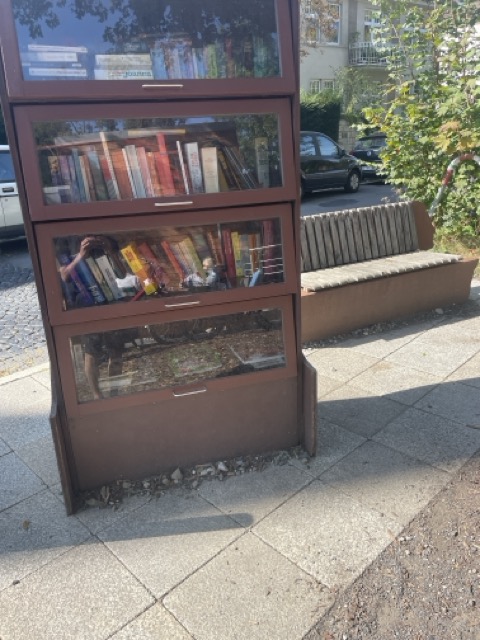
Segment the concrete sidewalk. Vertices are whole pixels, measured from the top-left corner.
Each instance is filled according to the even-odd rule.
[[[297,459],[261,471],[200,484],[198,490],[171,489],[157,500],[141,494],[127,499],[119,510],[91,508],[68,518],[65,514],[48,421],[50,398],[48,365],[0,380],[0,640],[104,640],[301,640],[332,604],[339,591],[350,585],[480,447],[480,281],[473,281],[471,302],[452,313],[435,315],[382,333],[347,339],[305,352],[319,372],[319,454],[307,464]]]

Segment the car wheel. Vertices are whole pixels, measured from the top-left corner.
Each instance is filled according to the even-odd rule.
[[[354,170],[348,176],[347,181],[344,188],[346,192],[353,193],[358,191],[360,184],[360,176],[359,172]]]

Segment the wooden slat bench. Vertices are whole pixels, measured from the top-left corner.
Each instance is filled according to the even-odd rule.
[[[472,276],[478,260],[463,260],[461,256],[432,252],[434,229],[425,206],[419,202],[402,202],[301,217],[300,232],[302,271],[301,278],[302,300],[302,342],[314,341],[379,322],[407,316],[417,312],[466,301],[469,295]]]

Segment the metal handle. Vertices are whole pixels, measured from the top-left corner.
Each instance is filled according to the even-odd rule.
[[[207,390],[206,388],[202,388],[202,389],[195,390],[187,392],[179,393],[177,393],[173,392],[174,397],[181,397],[199,394],[202,393],[207,392]]]
[[[182,84],[145,84],[141,86],[144,89],[168,88],[182,88],[185,86]]]
[[[2,192],[5,193],[10,193],[14,192],[14,188],[12,187],[4,187],[6,188],[2,188]]]
[[[200,304],[200,301],[195,301],[185,302],[173,304],[165,304],[166,309],[167,308],[171,308],[187,306],[191,306]]]
[[[160,203],[156,202],[155,205],[157,207],[178,206],[181,206],[194,204],[193,203],[193,201],[184,201],[182,202],[176,202]]]

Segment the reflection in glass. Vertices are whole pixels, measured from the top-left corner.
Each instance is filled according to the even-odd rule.
[[[102,233],[54,237],[55,257],[62,290],[64,310],[90,306],[207,292],[222,291],[243,287],[253,287],[265,284],[285,282],[280,220],[276,219],[259,220],[186,227],[163,226],[126,232]]]
[[[200,3],[186,0],[126,0],[119,2],[100,0],[93,2],[37,0],[33,2],[14,0],[13,7],[24,80],[141,80],[249,78],[276,77],[280,74],[275,0],[204,0]]]
[[[286,366],[282,321],[282,312],[278,309],[268,309],[199,319],[135,327],[99,333],[91,333],[71,338],[70,343],[75,375],[78,402],[82,403],[109,397],[130,395],[139,392],[200,383],[207,380]]]
[[[276,114],[247,114],[172,118],[81,120],[34,123],[34,135],[38,153],[45,204],[115,200],[130,200],[134,198],[161,198],[179,195],[224,192],[282,186],[279,146],[278,118]]]

